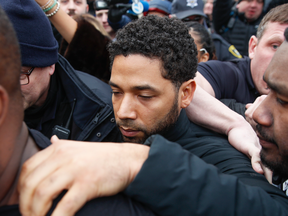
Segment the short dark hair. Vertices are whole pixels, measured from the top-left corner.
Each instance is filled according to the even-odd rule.
[[[119,55],[127,56],[131,54],[139,54],[152,59],[157,59],[161,60],[163,69],[162,76],[166,79],[171,80],[174,85],[178,88],[182,85],[183,82],[193,79],[197,70],[197,49],[193,39],[189,34],[188,29],[184,23],[176,18],[159,17],[151,15],[141,18],[136,21],[130,23],[117,32],[116,41],[112,42],[108,47],[110,55],[111,65],[112,66],[115,57]]]
[[[187,22],[185,23],[189,29],[189,33],[191,31],[195,34],[199,36],[200,41],[197,41],[202,47],[206,49],[206,50],[209,54],[209,60],[216,59],[214,42],[213,41],[209,33],[205,27],[201,24],[197,22],[191,21],[193,22]]]

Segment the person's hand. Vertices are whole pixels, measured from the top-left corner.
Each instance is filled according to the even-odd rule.
[[[23,215],[45,215],[50,208],[53,200],[65,189],[69,190],[58,204],[52,215],[54,216],[73,215],[88,201],[97,197],[114,195],[123,190],[131,183],[141,168],[144,162],[148,158],[149,147],[144,145],[121,143],[103,143],[81,142],[59,140],[55,135],[51,139],[52,145],[36,154],[23,165],[18,186],[20,194],[20,210]]]
[[[260,158],[260,154],[261,146],[259,142],[259,140],[256,134],[248,123],[244,121],[240,123],[236,126],[231,129],[228,133],[228,139],[230,144],[239,151],[245,154],[251,159],[251,163],[254,170],[258,173],[263,174],[262,164]]]
[[[236,8],[237,8],[239,13],[244,13],[248,10],[249,6],[249,4],[247,0],[242,0],[241,2],[237,4]]]
[[[259,96],[253,103],[249,103],[246,105],[246,109],[247,109],[245,113],[246,121],[253,127],[254,131],[256,127],[256,123],[253,119],[253,117],[252,117],[254,112],[260,104],[267,96],[268,95],[261,95],[263,96]]]

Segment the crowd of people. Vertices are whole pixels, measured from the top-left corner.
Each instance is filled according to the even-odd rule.
[[[286,72],[288,49],[288,1],[250,0],[172,0],[131,1],[81,0],[0,0],[0,136],[2,140],[0,147],[0,216],[31,215],[86,215],[132,215],[171,215],[175,216],[210,215],[288,215],[288,148],[286,124],[288,120],[288,76]]]

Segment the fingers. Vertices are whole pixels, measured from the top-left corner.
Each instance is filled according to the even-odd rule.
[[[42,151],[41,151],[25,162],[22,167],[19,179],[18,186],[18,190],[20,193],[19,201],[20,205],[20,209],[23,215],[30,215],[26,213],[30,212],[29,211],[29,204],[31,200],[30,200],[33,194],[33,187],[35,186],[34,181],[27,181],[27,179],[31,172],[33,172],[38,166],[40,164],[44,161],[52,154],[53,150],[53,149],[49,147]],[[36,181],[39,181],[38,177]]]
[[[59,140],[59,138],[55,135],[53,135],[50,140],[52,144],[58,142]]]
[[[88,200],[88,196],[86,195],[90,194],[90,191],[86,190],[88,189],[87,186],[85,191],[85,187],[82,187],[78,184],[74,184],[69,190],[57,205],[54,211],[53,212],[52,216],[71,216],[75,214]]]
[[[57,169],[57,162],[58,162],[56,158],[48,160],[48,159],[53,152],[52,145],[50,147],[40,152],[34,156],[28,161],[24,165],[22,169],[23,170],[20,176],[18,187],[20,195],[19,198],[20,210],[22,214],[27,215],[31,215],[27,213],[31,212],[31,205],[35,191],[39,186],[43,180],[47,178],[52,173]],[[47,150],[47,152],[43,152]]]
[[[62,169],[56,171],[45,179],[39,185],[35,190],[35,192],[33,198],[33,202],[31,203],[30,210],[30,214],[35,215],[46,215],[52,204],[52,200],[54,200],[63,190],[64,189],[69,189],[69,188],[73,181],[71,175],[67,174],[68,170],[64,170],[64,174]]]
[[[272,184],[272,178],[273,172],[268,168],[261,164],[264,172],[264,175],[269,183]]]
[[[253,105],[252,103],[247,103],[249,104],[246,104],[245,108],[247,109]]]
[[[251,158],[251,161],[252,167],[255,171],[256,172],[260,174],[264,174],[264,172],[261,165],[260,157],[255,156],[257,157],[256,158],[254,157]]]

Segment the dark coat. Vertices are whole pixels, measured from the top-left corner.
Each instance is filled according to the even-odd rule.
[[[65,57],[68,61],[75,69],[80,71],[85,72],[98,78],[105,82],[109,82],[111,73],[110,70],[110,65],[109,54],[107,50],[107,46],[110,41],[110,39],[105,36],[100,32],[91,24],[79,16],[78,26],[74,36],[70,44],[63,40],[59,50],[59,53]]]
[[[151,145],[148,158],[143,165],[140,171],[134,180],[125,191],[127,195],[151,208],[157,215],[174,216],[196,216],[201,215],[210,216],[221,215],[237,216],[288,215],[288,199],[284,193],[276,187],[268,183],[264,176],[257,173],[252,169],[250,161],[246,156],[235,149],[228,143],[227,138],[219,135],[189,122],[185,112],[183,110],[175,126],[162,136],[158,135],[148,138],[145,144]]]
[[[242,55],[248,56],[248,47],[249,41],[251,36],[256,34],[258,26],[260,23],[263,16],[262,15],[256,20],[252,22],[247,22],[243,14],[238,13],[236,9],[232,12],[234,1],[228,0],[218,0],[214,2],[213,13],[213,20],[215,31],[222,36],[225,40],[231,44],[233,44],[240,53]],[[227,24],[229,23],[231,17],[233,17],[235,21],[230,29]]]
[[[29,120],[33,120],[33,117],[37,115],[37,113],[30,114],[29,119],[26,114],[34,108],[30,108],[25,111],[25,122],[30,128],[38,130],[49,138],[50,138],[52,129],[55,125],[65,126],[67,120],[71,113],[72,113],[72,121],[69,127],[71,132],[70,139],[74,140],[105,141],[120,141],[121,139],[120,133],[116,126],[111,98],[111,90],[110,86],[93,76],[73,69],[66,59],[59,55],[59,59],[55,67],[55,73],[51,76],[57,76],[58,90],[55,97],[51,97],[51,102],[46,105],[45,109],[41,111],[40,119],[37,123],[37,125],[32,126]],[[75,108],[73,112],[71,110],[74,99],[76,99]],[[64,103],[61,98],[63,98],[69,102]],[[51,93],[51,84],[49,90]]]

